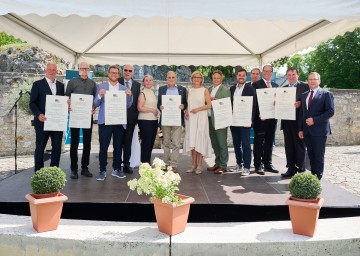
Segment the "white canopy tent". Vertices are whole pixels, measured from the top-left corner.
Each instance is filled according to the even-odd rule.
[[[47,50],[73,63],[84,61],[94,64],[116,64],[161,65],[244,65],[259,66],[304,49],[354,29],[360,25],[360,0],[307,0],[297,1],[279,0],[275,1],[261,0],[253,1],[225,0],[221,1],[213,0],[105,0],[101,1],[83,0],[42,1],[38,0],[1,0],[0,11],[0,30]]]

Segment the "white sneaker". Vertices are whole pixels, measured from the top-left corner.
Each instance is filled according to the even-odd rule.
[[[243,171],[243,167],[238,165],[237,163],[236,166],[234,168],[228,169],[228,172],[238,173]]]
[[[250,169],[246,168],[244,168],[242,172],[241,176],[248,176],[250,173]]]

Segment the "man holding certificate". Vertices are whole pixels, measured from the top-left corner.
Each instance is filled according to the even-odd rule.
[[[71,169],[71,179],[78,179],[78,149],[80,134],[80,128],[82,129],[83,135],[83,150],[81,162],[81,175],[88,177],[93,177],[93,175],[88,168],[91,148],[92,124],[93,101],[97,87],[95,82],[89,78],[90,69],[88,63],[82,62],[79,66],[79,77],[73,78],[68,82],[65,95],[71,97],[70,127],[71,135],[70,151]]]
[[[55,79],[57,74],[57,67],[55,63],[48,63],[45,69],[45,78],[34,82],[31,91],[29,106],[34,116],[34,120],[33,122],[35,130],[36,136],[36,146],[34,154],[34,159],[35,165],[34,170],[35,172],[44,167],[44,162],[43,157],[45,148],[50,136],[52,142],[51,159],[50,166],[59,166],[61,151],[63,131],[48,131],[44,130],[44,123],[46,120],[45,112],[47,95],[57,95],[64,96],[64,84],[60,82]]]
[[[257,94],[256,106],[257,104],[254,125],[254,160],[255,172],[261,175],[265,174],[262,163],[264,165],[265,171],[276,173],[278,173],[278,169],[277,171],[272,164],[272,156],[273,144],[275,137],[275,133],[276,129],[277,121],[276,119],[272,118],[265,119],[264,116],[270,116],[274,106],[274,95],[271,93],[264,94],[266,102],[271,101],[271,106],[260,100]],[[257,92],[262,90],[266,90],[275,87],[279,86],[275,83],[271,81],[273,70],[272,66],[268,65],[264,65],[263,70],[262,79],[254,83],[253,85]],[[259,109],[259,108],[263,109],[262,114]]]
[[[215,155],[215,163],[213,167],[208,167],[207,170],[210,171],[214,171],[215,174],[221,174],[227,171],[227,165],[229,157],[228,155],[227,134],[228,127],[223,128],[215,130],[215,123],[216,121],[214,115],[213,107],[208,111],[209,121],[209,133],[212,147],[214,151]],[[211,101],[215,101],[224,98],[230,98],[230,90],[222,84],[223,77],[222,76],[222,72],[219,70],[215,70],[212,75],[213,86],[209,87],[210,97]]]
[[[286,178],[290,178],[298,172],[305,172],[305,159],[306,149],[304,140],[300,139],[298,135],[299,130],[298,127],[299,117],[299,113],[301,105],[301,94],[309,90],[308,84],[298,81],[299,75],[298,71],[295,67],[291,67],[287,69],[286,75],[289,83],[283,87],[296,88],[296,100],[294,104],[294,108],[296,108],[296,120],[281,120],[281,130],[283,130],[284,137],[285,151],[287,163],[287,172],[281,174],[282,177]]]
[[[127,120],[126,117],[127,109],[131,106],[133,99],[131,90],[118,82],[119,74],[119,68],[116,66],[110,66],[108,72],[109,81],[98,86],[94,100],[94,107],[100,107],[98,116],[99,138],[100,149],[99,152],[99,160],[100,170],[96,180],[101,181],[105,180],[106,176],[107,156],[107,151],[112,137],[113,139],[113,166],[112,176],[119,178],[125,178],[124,172],[121,170],[122,160],[122,148],[126,127]]]
[[[230,128],[232,134],[233,142],[234,149],[237,163],[234,172],[242,172],[240,176],[248,176],[250,173],[251,156],[250,135],[250,130],[254,120],[255,114],[255,96],[256,92],[254,87],[251,86],[251,84],[246,83],[247,73],[245,69],[241,68],[237,72],[237,84],[230,87],[232,107],[233,107],[233,124]]]
[[[177,172],[178,159],[181,143],[181,136],[183,131],[184,121],[184,111],[187,107],[186,94],[186,89],[183,87],[176,84],[177,80],[176,73],[170,70],[167,74],[167,85],[160,87],[158,93],[158,102],[157,106],[161,113],[160,125],[163,133],[164,161],[166,164],[172,166],[173,172]]]

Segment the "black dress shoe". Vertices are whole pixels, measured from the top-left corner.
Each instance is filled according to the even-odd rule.
[[[296,174],[296,170],[288,168],[288,169],[286,173],[282,173],[281,176],[281,177],[286,178],[290,178]]]
[[[279,171],[275,169],[273,165],[268,165],[270,166],[265,167],[265,171],[269,172],[278,173],[279,173]]]
[[[123,172],[130,174],[134,173],[133,172],[133,169],[132,168],[128,166],[124,166],[123,168]]]
[[[77,170],[73,170],[72,169],[70,178],[73,179],[78,179],[78,171]]]
[[[82,168],[81,175],[84,175],[86,177],[93,177],[93,175],[89,170],[88,168]]]
[[[259,167],[255,167],[255,172],[259,174],[260,175],[265,175],[265,173],[261,165]]]

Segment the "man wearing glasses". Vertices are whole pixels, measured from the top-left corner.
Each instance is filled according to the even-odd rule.
[[[85,62],[81,62],[79,66],[79,77],[71,79],[68,83],[65,95],[71,97],[71,93],[78,94],[82,94],[95,96],[96,91],[97,87],[95,82],[89,78],[90,69],[89,64]],[[93,175],[88,168],[91,148],[92,128],[92,121],[89,129],[82,128],[83,134],[83,150],[81,162],[81,175],[84,175],[86,177],[92,177]],[[71,166],[71,179],[78,179],[78,149],[80,133],[80,128],[70,128],[71,134],[70,154]]]
[[[138,120],[138,115],[139,113],[137,107],[138,98],[140,93],[140,83],[132,79],[134,72],[134,66],[127,64],[123,68],[123,77],[119,78],[118,80],[120,84],[125,86],[132,92],[133,100],[132,104],[127,110],[127,126],[123,142],[123,166],[124,164],[123,171],[126,173],[131,174],[134,172],[130,166],[131,149],[132,141],[134,130]]]
[[[126,105],[128,109],[133,104],[133,99],[131,90],[127,88],[123,85],[118,82],[119,76],[119,68],[116,66],[110,66],[108,71],[108,75],[109,81],[98,86],[95,98],[94,99],[94,106],[99,108],[98,122],[99,132],[99,143],[100,147],[99,154],[99,161],[100,169],[99,174],[96,179],[97,181],[101,181],[105,180],[106,176],[107,156],[107,151],[112,137],[113,139],[113,166],[112,176],[119,178],[125,178],[125,175],[121,169],[122,161],[122,151],[125,132],[127,128],[127,124],[121,124],[109,125],[105,124],[105,93],[113,91],[123,91],[126,95]]]
[[[324,160],[325,148],[327,137],[331,132],[329,119],[335,114],[334,99],[333,94],[329,91],[320,88],[320,74],[312,71],[308,76],[308,83],[310,91],[302,94],[301,99],[301,103],[299,123],[299,138],[304,140],[307,148],[308,156],[310,161],[311,173],[316,175],[319,180],[322,178],[324,169]]]
[[[181,120],[182,126],[161,126],[161,119],[160,122],[160,126],[163,132],[164,160],[166,164],[172,166],[173,172],[177,172],[178,159],[181,143],[181,137],[183,129],[184,124],[184,111],[187,107],[186,93],[186,89],[182,86],[176,84],[177,80],[176,73],[170,70],[167,74],[167,85],[161,86],[158,93],[158,103],[157,107],[161,111],[165,108],[162,104],[162,95],[181,95],[181,103],[179,107],[181,110]]]

